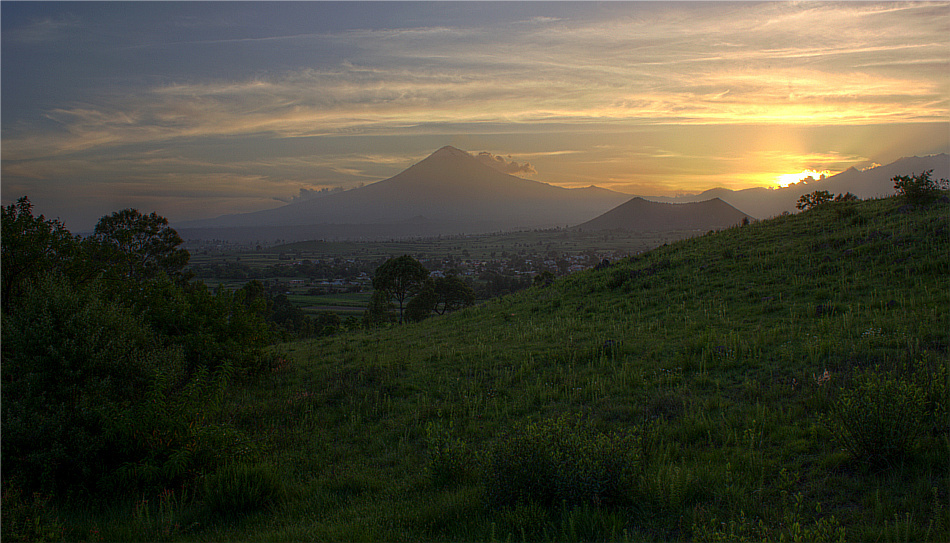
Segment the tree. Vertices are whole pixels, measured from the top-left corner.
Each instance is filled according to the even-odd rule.
[[[154,213],[145,216],[135,209],[126,209],[104,217],[96,225],[92,239],[96,242],[100,260],[113,266],[123,278],[135,280],[147,279],[162,271],[172,276],[180,273],[190,258],[188,251],[178,248],[183,241],[176,231],[168,226],[168,220]]]
[[[476,295],[472,287],[453,272],[449,272],[449,274],[445,277],[436,278],[433,286],[436,298],[435,304],[433,308],[440,315],[466,307],[470,306],[474,304]]]
[[[384,291],[376,290],[372,294],[369,304],[363,315],[363,324],[368,328],[392,321],[392,312],[394,307],[388,296]]]
[[[435,289],[435,283],[431,278],[426,280],[425,285],[406,305],[406,319],[413,322],[419,322],[430,316],[435,309],[438,302],[438,296]]]
[[[800,210],[807,210],[818,206],[822,204],[833,200],[833,195],[827,191],[815,191],[815,192],[801,196],[796,207]]]
[[[384,295],[387,300],[395,301],[398,305],[398,322],[402,324],[405,304],[407,300],[420,292],[424,286],[430,272],[419,262],[407,254],[397,258],[392,258],[376,269],[373,280],[373,288]]]
[[[905,176],[901,175],[892,178],[897,195],[904,197],[910,203],[915,205],[920,204],[924,204],[936,199],[941,188],[946,188],[950,183],[945,179],[938,181],[931,178],[933,170],[927,170],[918,175]]]
[[[27,282],[36,279],[42,274],[53,272],[65,272],[78,252],[79,246],[78,240],[57,220],[46,220],[42,214],[35,218],[32,214],[32,204],[24,195],[16,203],[2,209],[2,243],[0,243],[0,273],[2,277],[2,305],[4,313],[8,311],[13,300],[21,294]]]

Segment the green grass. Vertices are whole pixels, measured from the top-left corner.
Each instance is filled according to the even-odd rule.
[[[443,317],[414,324],[278,346],[286,362],[260,379],[231,389],[225,421],[245,436],[245,471],[258,467],[281,498],[264,500],[239,484],[234,493],[255,505],[240,516],[211,515],[200,491],[178,505],[173,519],[136,529],[118,513],[67,512],[61,516],[72,538],[87,538],[94,527],[104,539],[417,541],[600,540],[635,541],[721,540],[726,541],[950,541],[948,458],[950,454],[947,369],[950,322],[950,206],[944,203],[912,211],[894,199],[836,204],[670,244],[602,270],[585,272]],[[487,490],[498,454],[526,454],[503,437],[533,422],[547,424],[563,416],[582,421],[601,436],[623,431],[636,437],[636,471],[624,500],[600,502],[598,498],[557,506],[539,499],[492,507]],[[924,399],[920,432],[904,452],[881,463],[843,451],[833,417],[843,393],[872,371],[914,388]],[[544,454],[560,455],[557,439],[551,437]],[[128,518],[141,518],[141,506],[127,505]]]

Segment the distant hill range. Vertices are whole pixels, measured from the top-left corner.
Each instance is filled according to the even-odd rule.
[[[361,187],[262,211],[174,224],[184,239],[218,239],[241,242],[282,239],[287,242],[317,239],[340,240],[367,240],[497,232],[521,229],[579,226],[586,229],[617,228],[636,230],[715,229],[739,223],[746,214],[759,219],[796,211],[796,203],[803,194],[821,190],[837,193],[851,192],[863,198],[894,194],[892,178],[933,169],[935,178],[950,178],[950,157],[946,154],[901,159],[888,165],[862,171],[852,168],[823,180],[776,189],[756,188],[735,191],[718,187],[695,195],[675,197],[638,197],[593,186],[579,189],[569,189],[517,177],[495,170],[465,151],[447,146],[391,178]],[[698,204],[692,206],[660,204]]]
[[[601,214],[628,200],[630,195],[592,186],[579,189],[569,189],[513,176],[493,169],[465,151],[446,146],[395,176],[363,187],[262,211],[174,225],[184,238],[263,239],[278,237],[286,240],[319,238],[360,239],[492,232],[524,228],[546,228],[573,225]]]
[[[669,203],[698,202],[718,198],[743,211],[757,218],[767,218],[779,215],[785,212],[797,212],[796,204],[802,195],[824,190],[837,195],[850,192],[863,199],[895,195],[895,190],[892,178],[898,175],[907,175],[918,174],[928,170],[933,170],[932,178],[937,179],[950,178],[950,154],[939,154],[922,157],[906,157],[886,165],[862,170],[850,168],[841,173],[808,183],[800,183],[776,189],[762,188],[754,188],[735,191],[723,188],[715,188],[698,194],[676,197],[646,197],[650,200]]]
[[[700,202],[676,204],[651,202],[638,196],[598,217],[577,226],[577,229],[586,231],[595,230],[658,231],[687,230],[707,230],[725,228],[738,224],[751,217],[718,198]]]

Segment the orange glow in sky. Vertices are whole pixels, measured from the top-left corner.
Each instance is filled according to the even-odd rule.
[[[271,208],[318,188],[350,189],[389,178],[448,144],[475,154],[486,151],[532,167],[522,174],[549,184],[573,187],[595,185],[641,196],[698,193],[711,188],[773,187],[908,156],[950,152],[950,15],[947,2],[507,2],[380,2],[281,2],[279,10],[270,2],[119,2],[2,2],[2,203],[6,206],[27,194],[40,213],[63,219],[72,230],[91,228],[101,216],[129,206],[158,213],[174,222]]]
[[[826,170],[821,171],[809,170],[804,170],[798,173],[782,174],[775,177],[775,182],[778,186],[782,187],[797,183],[810,177],[814,180],[816,180],[833,175],[833,172]]]

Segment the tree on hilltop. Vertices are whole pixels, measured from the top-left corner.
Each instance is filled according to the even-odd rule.
[[[925,204],[937,198],[940,190],[948,188],[950,182],[946,179],[942,179],[938,181],[931,178],[933,170],[927,170],[918,175],[914,174],[910,176],[903,175],[899,175],[892,178],[897,195],[903,197],[910,203],[915,205],[920,204]]]

